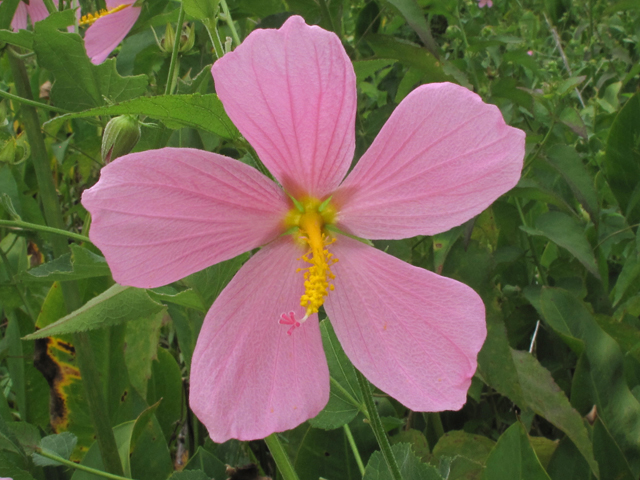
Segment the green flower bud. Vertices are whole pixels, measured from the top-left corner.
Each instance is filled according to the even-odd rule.
[[[129,115],[124,115],[112,118],[108,123],[104,130],[103,135],[101,153],[103,161],[106,165],[115,159],[128,153],[134,148],[141,136],[141,131],[139,122],[137,117]]]
[[[195,26],[193,25],[185,24],[182,31],[181,35],[180,44],[180,50],[179,48],[180,53],[184,53],[189,52],[193,48],[195,41]]]

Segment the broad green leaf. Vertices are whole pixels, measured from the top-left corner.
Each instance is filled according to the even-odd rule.
[[[204,306],[209,309],[219,294],[226,286],[240,268],[249,259],[249,254],[245,253],[234,258],[217,264],[200,271],[189,276],[183,280],[185,284],[193,289],[200,297]]]
[[[144,290],[123,286],[116,284],[75,311],[52,324],[24,337],[25,340],[32,340],[52,336],[56,336],[118,325],[130,321],[148,317],[157,314],[166,307],[152,300]]]
[[[549,161],[557,170],[567,182],[578,200],[589,214],[592,220],[597,223],[599,219],[599,204],[597,195],[594,184],[594,180],[574,148],[563,145],[555,145],[548,150]]]
[[[16,465],[12,463],[7,455],[4,455],[2,451],[0,451],[0,478],[8,478],[14,480],[34,480],[34,477],[28,472],[20,468]]]
[[[203,312],[207,312],[198,294],[194,290],[190,289],[178,291],[168,286],[152,289],[148,289],[147,292],[152,299],[158,302],[175,304],[194,309]]]
[[[15,12],[20,0],[4,0],[0,5],[0,29],[5,30],[9,30]]]
[[[208,475],[204,472],[200,470],[186,470],[179,472],[175,472],[170,476],[168,480],[209,480],[214,477]]]
[[[196,19],[214,19],[218,9],[219,0],[184,0],[183,4],[186,14],[191,16]]]
[[[338,428],[354,419],[362,408],[362,397],[354,368],[348,359],[337,338],[330,322],[326,319],[319,323],[331,378],[330,395],[329,402],[321,412],[314,418],[309,421],[313,427],[329,430]]]
[[[612,436],[605,426],[600,418],[597,418],[593,427],[593,439],[594,449],[597,453],[597,457],[602,473],[602,480],[636,480],[638,476],[631,473],[630,465]]]
[[[61,115],[46,123],[56,129],[60,123],[70,119],[95,117],[101,115],[121,115],[125,114],[144,115],[156,120],[160,120],[169,128],[178,129],[184,127],[189,127],[216,134],[224,138],[233,140],[239,138],[240,134],[226,114],[222,105],[216,94],[194,94],[190,95],[173,95],[169,96],[141,97],[113,105],[96,108],[86,107],[91,109],[76,113]]]
[[[524,409],[526,405],[522,390],[519,383],[518,374],[512,357],[503,321],[497,313],[489,311],[486,319],[487,323],[487,337],[483,346],[478,355],[478,372],[486,383]]]
[[[433,450],[433,458],[431,462],[433,464],[442,459],[452,459],[450,467],[450,473],[446,480],[464,480],[479,479],[481,475],[487,458],[495,445],[494,441],[484,436],[471,434],[463,431],[457,431],[453,430],[445,433],[439,440]]]
[[[104,258],[76,244],[70,244],[71,252],[63,255],[51,261],[38,266],[23,273],[16,278],[23,282],[46,282],[76,280],[101,276],[110,276],[111,272]]]
[[[77,443],[77,437],[71,433],[67,432],[64,432],[56,435],[52,435],[42,438],[40,444],[40,448],[45,452],[59,457],[68,461]],[[36,465],[43,466],[50,466],[61,465],[60,463],[36,453],[33,456],[33,460]]]
[[[161,401],[155,413],[157,419],[168,443],[175,433],[177,425],[182,417],[183,402],[182,395],[182,376],[180,367],[173,356],[165,349],[159,347],[157,351],[157,358],[152,364],[152,376],[148,383],[147,396],[147,401],[150,405]]]
[[[529,408],[564,432],[574,443],[589,464],[595,476],[599,478],[598,465],[594,457],[593,447],[587,430],[580,415],[570,404],[564,393],[556,384],[549,371],[542,366],[530,353],[512,350],[512,355],[518,374],[519,382],[526,402]]]
[[[509,192],[508,195],[526,199],[529,200],[534,200],[549,204],[554,206],[569,214],[574,213],[572,209],[562,197],[555,192],[543,186],[536,180],[529,178],[521,178],[516,187]]]
[[[544,214],[537,218],[535,224],[535,228],[521,226],[520,228],[531,235],[544,236],[559,246],[567,250],[587,268],[598,280],[600,276],[593,251],[584,233],[584,227],[579,224],[574,218],[560,212],[552,211]]]
[[[610,128],[606,148],[604,163],[604,171],[611,189],[623,212],[628,216],[627,221],[631,224],[637,222],[639,216],[637,192],[637,188],[640,183],[640,94],[636,93],[627,102],[619,112]]]
[[[433,50],[437,49],[437,46],[432,36],[430,28],[424,16],[423,10],[415,0],[385,0],[390,4],[397,8],[405,19],[410,27],[414,30],[425,46]]]
[[[420,431],[413,429],[406,430],[402,430],[397,434],[390,438],[390,441],[392,445],[400,443],[406,443],[410,444],[413,451],[422,462],[427,462],[431,456],[430,453],[429,444],[425,434]]]
[[[22,421],[20,422],[11,422],[6,424],[7,431],[4,432],[5,434],[0,433],[2,440],[2,446],[0,449],[5,449],[14,453],[32,455],[40,443],[41,439],[41,434],[37,427],[31,424]],[[19,442],[17,445],[15,441]]]
[[[56,106],[73,111],[79,111],[103,105],[107,102],[121,102],[144,94],[148,83],[146,76],[122,77],[117,73],[114,58],[99,65],[93,65],[87,55],[82,38],[78,34],[61,32],[42,22],[36,22],[33,46],[40,66],[50,71],[56,77],[51,92],[51,99]]]
[[[555,288],[546,288],[542,290],[541,301],[542,312],[546,321],[554,330],[563,332],[563,339],[570,337],[584,344],[584,351],[575,373],[573,391],[581,391],[583,395],[587,395],[578,409],[584,409],[583,415],[596,403],[599,417],[607,429],[629,463],[632,472],[636,477],[640,472],[640,404],[630,391],[623,374],[623,355],[618,344],[601,329],[583,303],[566,291]],[[577,404],[574,400],[572,393],[572,404]]]
[[[526,431],[521,422],[517,421],[503,433],[486,461],[486,467],[482,475],[482,480],[550,480],[530,444]]]
[[[185,471],[201,471],[206,473],[208,479],[213,478],[225,478],[227,477],[225,464],[213,454],[201,447],[199,447],[195,454],[191,458],[185,468]]]
[[[419,46],[391,36],[375,34],[367,36],[366,40],[379,58],[396,59],[410,67],[414,67],[421,71],[423,76],[423,81],[427,83],[434,82],[442,82],[446,81],[457,83],[453,77],[445,73],[442,67],[442,63],[435,58],[425,49]]]
[[[592,478],[589,465],[568,437],[564,437],[559,443],[552,456],[546,469],[550,477],[554,480],[583,480]]]
[[[356,74],[356,78],[358,82],[362,82],[367,78],[377,72],[396,63],[398,61],[394,59],[375,59],[369,60],[359,60],[353,62],[353,66]]]
[[[152,368],[152,363],[156,358],[162,323],[163,319],[166,314],[166,310],[161,310],[157,313],[149,316],[143,320],[128,323],[126,327],[125,344],[125,360],[131,385],[137,390],[141,397],[146,398],[147,394],[147,385],[151,376]]]
[[[443,478],[433,466],[421,462],[412,450],[410,444],[402,443],[391,446],[392,452],[398,464],[403,480],[443,480]],[[363,480],[393,480],[392,476],[381,452],[377,451],[370,458],[365,470]]]

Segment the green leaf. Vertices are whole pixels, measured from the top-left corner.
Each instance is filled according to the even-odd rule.
[[[372,75],[377,72],[396,63],[398,61],[394,59],[368,59],[366,60],[362,60],[354,61],[353,65],[356,75],[357,82],[361,82],[365,80]]]
[[[5,30],[9,30],[10,28],[11,22],[14,16],[15,12],[20,0],[4,0],[0,5],[0,29]]]
[[[233,140],[240,137],[239,132],[227,116],[221,103],[216,94],[193,94],[189,95],[174,95],[168,96],[142,97],[116,104],[92,109],[76,113],[61,115],[47,122],[53,129],[57,129],[60,123],[70,119],[94,117],[101,115],[121,115],[125,114],[144,115],[154,119],[161,120],[169,128],[178,129],[184,127],[190,127],[216,134],[224,138]]]
[[[424,16],[422,9],[415,0],[385,0],[390,4],[397,8],[407,22],[408,25],[414,30],[425,46],[434,51],[437,47],[431,33],[429,25]]]
[[[182,376],[180,367],[174,357],[165,349],[159,347],[156,354],[157,358],[152,364],[152,376],[148,383],[147,396],[147,403],[152,404],[162,400],[155,413],[167,441],[168,443],[175,434],[176,426],[182,417],[183,400],[182,397]]]
[[[484,436],[471,434],[463,431],[457,431],[453,430],[445,433],[439,440],[433,450],[433,456],[432,465],[435,460],[442,461],[446,459],[452,459],[450,467],[450,473],[446,480],[479,479],[482,473],[486,460],[495,445],[494,441]]]
[[[25,340],[31,340],[108,327],[158,314],[166,307],[152,300],[144,290],[131,287],[127,287],[116,284],[75,311],[52,324],[24,337]]]
[[[207,479],[214,478],[227,478],[226,470],[226,466],[222,461],[202,447],[198,447],[198,449],[185,468],[185,471],[203,471],[208,476]]]
[[[187,471],[175,472],[170,476],[168,480],[209,480],[212,478],[204,472],[200,470],[185,470]]]
[[[149,316],[143,321],[131,322],[127,324],[125,339],[125,360],[129,377],[131,384],[144,399],[147,395],[147,385],[151,376],[152,368],[152,363],[156,358],[161,326],[167,310],[160,310],[160,312]]]
[[[122,77],[117,73],[114,58],[99,65],[93,65],[87,55],[82,38],[77,34],[59,32],[54,28],[43,22],[36,22],[33,46],[40,66],[52,72],[56,80],[51,91],[51,99],[56,106],[73,111],[85,110],[105,104],[106,99],[110,102],[119,102],[144,95],[148,82],[146,76]]]
[[[212,306],[213,302],[241,267],[249,259],[249,254],[245,253],[234,258],[217,264],[195,273],[187,277],[183,280],[185,284],[193,289],[200,297],[204,306],[207,310]]]
[[[338,428],[354,419],[362,407],[362,395],[358,383],[354,368],[348,359],[337,338],[330,322],[325,319],[320,323],[323,345],[328,362],[331,379],[330,399],[324,409],[314,418],[309,421],[314,428],[320,428],[328,430]]]
[[[618,445],[603,423],[601,419],[597,418],[593,427],[593,438],[594,448],[597,453],[597,458],[601,468],[602,473],[602,480],[636,480],[638,476],[632,474],[628,463]]]
[[[78,440],[76,436],[68,432],[64,432],[56,435],[50,435],[42,439],[40,443],[40,448],[45,452],[63,458],[61,459],[69,460]],[[50,466],[61,465],[59,462],[35,453],[33,456],[33,460],[36,465],[43,466]]]
[[[564,432],[573,442],[589,464],[594,475],[599,478],[598,465],[594,457],[593,447],[587,430],[580,415],[570,404],[564,393],[556,384],[549,371],[542,366],[530,353],[512,350],[512,355],[518,374],[519,382],[526,402],[529,408]]]
[[[441,61],[439,61],[425,49],[412,43],[399,39],[385,35],[367,35],[366,40],[379,58],[394,59],[401,61],[407,66],[415,68],[422,72],[424,83],[449,81],[457,84],[456,79],[444,72]]]
[[[0,476],[3,478],[8,478],[14,480],[35,480],[31,474],[12,463],[7,456],[0,451]]]
[[[549,161],[557,170],[567,182],[578,200],[589,214],[592,220],[597,223],[599,219],[599,205],[597,193],[594,184],[594,180],[574,148],[563,145],[555,145],[548,150]]]
[[[574,376],[574,385],[571,392],[582,391],[583,400],[572,398],[572,404],[581,403],[577,407],[581,414],[586,414],[595,403],[600,418],[628,462],[635,477],[640,473],[640,445],[637,440],[640,436],[640,404],[630,391],[623,373],[623,355],[618,344],[601,329],[585,305],[568,292],[555,288],[544,288],[541,297],[541,307],[545,320],[554,330],[563,332],[563,340],[574,338],[573,342],[582,342],[584,350]]]
[[[482,475],[482,480],[550,480],[531,446],[526,432],[522,424],[517,421],[503,433],[486,461],[486,467]]]
[[[398,464],[403,480],[442,480],[442,476],[438,472],[433,466],[421,462],[413,452],[410,444],[401,443],[391,446],[392,452]],[[365,470],[363,480],[393,480],[388,467],[381,452],[377,451],[370,457]]]
[[[551,458],[547,468],[547,472],[553,480],[582,480],[592,478],[589,465],[568,437],[564,437],[559,443]]]
[[[219,0],[183,0],[183,6],[186,14],[196,19],[214,19],[218,9]]]
[[[522,226],[520,228],[531,235],[544,236],[559,246],[567,250],[587,268],[596,278],[600,279],[600,276],[593,251],[584,233],[584,227],[579,224],[574,218],[560,212],[552,211],[544,214],[537,218],[535,224],[535,228],[530,228]]]
[[[178,291],[169,286],[152,289],[148,289],[147,292],[152,299],[158,302],[174,304],[197,310],[201,312],[207,312],[198,294],[194,290],[190,289]]]
[[[636,223],[640,215],[640,211],[637,207],[639,202],[633,199],[635,191],[640,183],[640,94],[636,93],[627,102],[615,118],[609,132],[604,161],[604,171],[611,189],[621,208],[628,216],[627,220],[629,224]]]
[[[77,280],[102,276],[110,276],[111,272],[104,258],[76,244],[70,244],[71,252],[63,255],[51,261],[31,269],[17,276],[16,279],[23,282],[47,282]]]

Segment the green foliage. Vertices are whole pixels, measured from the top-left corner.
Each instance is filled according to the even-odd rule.
[[[376,247],[420,267],[465,282],[481,295],[487,311],[487,335],[465,407],[461,411],[420,414],[375,390],[376,405],[404,479],[530,480],[637,479],[640,474],[640,186],[640,62],[638,1],[572,2],[565,0],[494,0],[492,8],[479,8],[477,0],[269,0],[185,1],[183,5],[196,42],[177,59],[177,95],[164,95],[171,59],[155,44],[154,33],[161,39],[168,22],[175,31],[180,6],[167,0],[144,1],[139,22],[109,60],[96,67],[87,57],[81,35],[66,31],[76,17],[68,7],[17,33],[8,29],[18,0],[0,1],[0,93],[16,94],[19,82],[7,59],[19,56],[26,66],[55,190],[61,205],[62,228],[89,236],[91,220],[79,202],[82,191],[96,182],[101,164],[100,139],[110,116],[134,115],[143,129],[136,150],[175,146],[196,148],[234,157],[255,166],[258,157],[226,115],[210,75],[211,66],[223,52],[233,24],[241,40],[256,28],[277,28],[293,13],[336,33],[353,61],[358,91],[355,162],[367,149],[395,108],[418,84],[447,81],[465,86],[499,108],[508,124],[527,132],[527,153],[519,185],[471,222],[435,236],[375,243]],[[66,254],[54,255],[54,235],[1,225],[0,240],[0,476],[23,480],[100,478],[37,455],[37,448],[99,470],[103,468],[74,344],[73,332],[89,332],[106,410],[126,474],[138,480],[227,478],[226,463],[235,468],[257,462],[261,475],[282,478],[261,441],[212,444],[188,404],[190,366],[199,331],[210,306],[252,253],[209,267],[171,285],[147,290],[115,285],[106,261],[93,245],[72,241]],[[329,402],[318,416],[279,437],[301,480],[371,480],[392,478],[368,422],[357,377],[327,318],[319,324],[331,378]],[[34,172],[35,140],[25,133],[25,104],[2,94],[0,108],[0,219],[46,224],[41,206],[49,206]],[[78,287],[77,307],[62,293],[68,286]],[[83,14],[103,4],[83,1]]]

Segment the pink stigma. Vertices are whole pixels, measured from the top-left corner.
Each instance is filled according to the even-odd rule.
[[[282,325],[292,325],[290,329],[287,332],[288,335],[291,335],[294,329],[301,326],[301,323],[295,320],[295,315],[293,311],[292,311],[287,314],[284,312],[281,316],[278,323]]]

